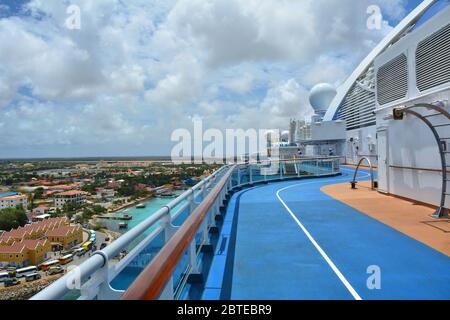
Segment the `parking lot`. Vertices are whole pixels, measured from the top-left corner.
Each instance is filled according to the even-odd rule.
[[[56,262],[48,267],[43,267],[43,264],[36,268],[39,270],[32,270],[28,271],[26,270],[21,274],[16,274],[19,270],[24,270],[24,268],[15,269],[11,268],[0,268],[0,275],[3,274],[9,273],[8,277],[0,278],[0,287],[14,287],[40,280],[44,280],[48,278],[52,278],[56,275],[63,274],[69,269],[82,264],[85,261],[91,257],[94,251],[101,248],[102,244],[108,244],[106,234],[99,232],[95,232],[95,237],[88,236],[86,241],[70,250],[48,253],[48,258],[45,262]],[[92,248],[88,251],[84,251],[81,249],[85,243],[92,239],[96,239],[92,243]],[[11,277],[14,273],[16,275]],[[87,230],[83,232],[89,232]]]

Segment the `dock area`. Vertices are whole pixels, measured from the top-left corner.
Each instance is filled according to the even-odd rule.
[[[100,216],[97,218],[101,219],[112,220],[118,220],[125,221],[132,220],[132,216],[125,215],[123,216],[119,216],[103,215],[105,216]]]

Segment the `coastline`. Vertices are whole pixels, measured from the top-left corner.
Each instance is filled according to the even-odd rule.
[[[121,212],[129,208],[133,208],[139,204],[154,200],[155,202],[162,199],[158,197],[154,194],[149,195],[149,196],[137,199],[130,202],[119,207],[104,214],[95,216],[88,222],[92,225],[97,225],[101,226],[101,230],[98,231],[110,236],[111,242],[119,238],[123,233],[110,226],[109,224],[104,222],[102,216],[107,215],[119,216]],[[167,199],[170,201],[173,199]]]
[[[137,199],[130,202],[108,212],[110,214],[115,213],[137,205],[138,204],[152,199],[155,198],[154,195],[149,195],[149,196],[142,198]]]

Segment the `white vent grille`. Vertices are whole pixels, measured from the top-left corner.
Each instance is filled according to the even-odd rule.
[[[347,130],[351,130],[369,126],[375,125],[376,119],[374,112],[375,108],[375,93],[364,88],[355,83],[343,101],[340,107],[336,119],[346,120]]]
[[[419,43],[416,53],[416,68],[417,86],[420,91],[424,91],[437,86],[450,82],[450,24],[449,24]]]
[[[386,104],[406,97],[408,89],[408,68],[406,55],[402,54],[379,68],[377,75],[377,100],[380,105]]]

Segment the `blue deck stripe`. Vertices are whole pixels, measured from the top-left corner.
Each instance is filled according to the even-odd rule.
[[[233,276],[233,269],[234,262],[235,254],[234,254],[236,246],[237,230],[237,226],[239,217],[240,201],[241,197],[246,193],[254,189],[252,188],[239,193],[236,199],[236,203],[233,214],[231,227],[231,231],[228,238],[227,255],[225,265],[225,271],[223,276],[222,289],[220,297],[221,300],[231,300],[231,287]]]

